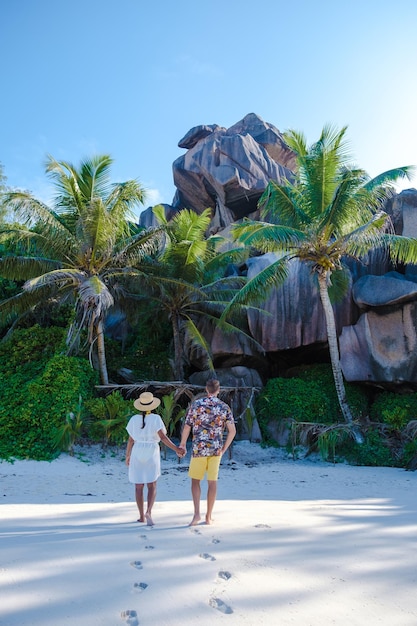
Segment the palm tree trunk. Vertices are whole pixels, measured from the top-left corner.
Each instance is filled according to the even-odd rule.
[[[181,343],[180,322],[179,317],[173,314],[172,319],[173,336],[174,346],[174,378],[177,380],[182,381],[184,378],[183,351]]]
[[[105,385],[108,384],[108,376],[106,360],[104,338],[103,322],[100,320],[97,325],[96,329],[97,335],[97,348],[99,369],[101,384]]]
[[[328,272],[323,271],[318,273],[319,291],[325,317],[329,350],[332,369],[337,396],[342,413],[346,422],[352,426],[352,431],[358,444],[363,442],[363,437],[359,430],[353,425],[354,419],[346,397],[346,392],[340,362],[340,358],[334,313],[327,288]]]

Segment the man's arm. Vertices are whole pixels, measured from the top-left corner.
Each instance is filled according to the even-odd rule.
[[[225,453],[230,446],[236,434],[236,427],[234,423],[235,422],[228,422],[230,421],[226,422],[226,426],[228,431],[226,439],[222,447],[221,452],[222,456]]]
[[[179,447],[180,448],[186,451],[186,443],[189,435],[191,431],[191,426],[185,423],[182,433],[181,441]]]

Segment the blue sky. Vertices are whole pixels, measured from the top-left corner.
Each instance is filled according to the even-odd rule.
[[[0,159],[10,186],[28,189],[45,201],[50,195],[49,181],[44,172],[45,155],[77,164],[84,158],[107,152],[114,158],[113,175],[114,183],[136,177],[150,191],[147,205],[171,201],[175,191],[172,178],[172,162],[185,151],[176,145],[189,129],[200,124],[218,124],[227,128],[252,111],[282,131],[290,128],[304,132],[311,144],[327,122],[340,128],[346,124],[354,162],[373,176],[390,168],[417,163],[417,2],[413,0],[296,0],[292,1],[271,0],[2,0],[0,11],[0,46],[2,94],[0,100]],[[402,187],[417,186],[416,178]]]

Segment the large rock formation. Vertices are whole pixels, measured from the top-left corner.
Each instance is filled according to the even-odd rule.
[[[186,154],[177,159],[173,165],[174,182],[178,190],[173,203],[176,208],[193,208],[197,213],[209,207],[213,210],[211,231],[214,232],[257,210],[257,202],[271,179],[279,181],[293,177],[294,155],[285,143],[280,132],[272,125],[264,122],[254,114],[249,114],[242,120],[228,129],[217,126],[199,126],[190,130],[179,143],[180,147],[188,148]]]
[[[228,129],[215,124],[193,127],[177,144],[187,152],[173,163],[173,176],[177,189],[172,205],[164,205],[168,218],[181,208],[190,208],[199,213],[208,207],[212,209],[212,220],[209,232],[227,231],[231,223],[245,216],[258,219],[257,203],[270,180],[293,179],[294,156],[277,128],[251,113]],[[404,275],[389,273],[392,268],[385,256],[374,252],[362,263],[347,262],[351,273],[351,285],[343,301],[335,306],[337,328],[339,333],[342,366],[346,379],[360,381],[417,381],[417,359],[413,355],[417,340],[417,266],[403,267]],[[318,290],[307,267],[294,260],[290,266],[290,275],[283,285],[270,294],[264,305],[265,314],[250,310],[247,317],[247,332],[258,344],[241,336],[225,335],[217,331],[210,331],[207,324],[202,329],[210,343],[215,362],[227,366],[244,364],[262,371],[268,355],[296,351],[303,357],[301,350],[306,347],[321,349],[326,343],[326,328]],[[385,207],[391,218],[396,233],[417,238],[417,190],[409,189],[394,196]],[[238,269],[251,277],[276,258],[272,253],[249,259],[244,267]],[[198,369],[205,369],[204,356],[197,350],[190,349],[192,365]],[[142,226],[155,225],[153,216],[150,208],[141,215]]]
[[[285,178],[292,179],[295,162],[294,154],[285,143],[279,130],[252,113],[245,116],[241,121],[227,129],[216,125],[203,125],[192,128],[179,142],[178,146],[184,148],[188,151],[173,163],[174,182],[177,189],[172,205],[173,210],[188,208],[200,213],[208,207],[213,211],[210,232],[216,232],[235,221],[256,211],[258,201],[270,180],[281,181]],[[153,225],[150,208],[141,214],[141,226]]]
[[[358,280],[353,287],[352,296],[357,305],[363,312],[356,324],[343,328],[340,338],[341,365],[345,378],[350,381],[387,382],[392,383],[417,382],[417,283],[396,272],[391,272],[383,276],[367,275]]]

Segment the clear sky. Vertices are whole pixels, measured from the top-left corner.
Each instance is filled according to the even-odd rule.
[[[346,124],[354,162],[373,176],[396,166],[417,164],[417,0],[247,0],[0,0],[0,48],[2,92],[0,98],[0,159],[9,185],[28,189],[45,201],[50,195],[49,181],[44,172],[45,155],[75,163],[99,153],[108,153],[114,158],[113,175],[114,183],[137,177],[150,193],[146,205],[172,201],[175,190],[172,177],[172,162],[185,151],[176,145],[189,129],[200,124],[218,124],[227,128],[252,111],[281,130],[294,129],[304,132],[310,144],[317,139],[326,122],[340,128]],[[417,177],[402,187],[417,186]]]

